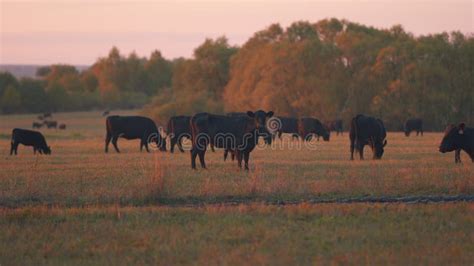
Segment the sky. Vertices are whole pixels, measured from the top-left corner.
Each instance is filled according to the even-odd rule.
[[[112,46],[117,46],[123,55],[134,51],[141,56],[148,56],[154,50],[159,49],[166,58],[191,57],[194,49],[207,38],[213,38],[223,35],[227,36],[232,45],[241,45],[255,32],[263,29],[273,23],[280,23],[284,28],[298,20],[316,22],[325,18],[333,18],[344,19],[379,28],[388,28],[399,23],[408,31],[418,36],[433,33],[458,30],[464,33],[473,34],[474,0],[453,0],[449,1],[433,0],[380,0],[376,1],[344,0],[323,1],[283,0],[275,1],[265,0],[255,1],[245,0],[241,1],[233,0],[209,1],[198,0],[158,1],[140,0],[136,1],[84,0],[0,0],[0,64],[43,64],[64,63],[78,65],[91,65],[99,58],[107,55]]]

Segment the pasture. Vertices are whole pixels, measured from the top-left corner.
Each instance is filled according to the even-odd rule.
[[[424,137],[405,137],[403,133],[389,132],[386,150],[382,160],[373,162],[370,149],[366,148],[366,161],[349,161],[349,140],[347,132],[342,136],[331,135],[331,142],[313,141],[310,148],[300,147],[288,138],[252,152],[249,172],[238,169],[235,162],[223,161],[223,150],[205,154],[209,170],[191,170],[189,153],[139,152],[139,141],[119,140],[120,154],[111,149],[108,154],[104,154],[105,121],[100,112],[54,113],[54,119],[67,124],[67,130],[41,129],[52,149],[52,156],[34,156],[31,147],[19,146],[18,156],[9,156],[11,128],[29,128],[36,115],[0,116],[0,222],[2,229],[0,236],[0,264],[62,264],[66,263],[121,264],[143,263],[174,264],[297,264],[345,263],[354,264],[472,264],[474,260],[474,202],[372,204],[364,203],[332,204],[310,204],[305,201],[369,197],[443,196],[474,195],[474,165],[466,154],[462,153],[463,164],[454,165],[454,153],[442,154],[437,151],[443,134],[426,132]],[[128,111],[113,114],[132,114]],[[292,202],[289,206],[277,203]]]

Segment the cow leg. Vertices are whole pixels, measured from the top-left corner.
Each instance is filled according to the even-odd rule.
[[[34,154],[36,154],[37,149],[35,148],[37,147],[33,147]]]
[[[191,165],[192,169],[196,169],[196,159],[198,152],[195,148],[192,148],[190,152],[191,158]]]
[[[120,153],[120,151],[117,145],[118,140],[118,136],[113,136],[112,139],[112,143],[117,153]]]
[[[234,161],[235,159],[235,152],[233,151],[231,151],[231,160]]]
[[[108,153],[108,147],[111,140],[111,134],[107,133],[106,135],[105,144],[105,153]]]
[[[198,151],[200,152],[198,153],[200,162],[202,168],[205,169],[207,168],[205,162],[205,152],[207,151],[203,150],[202,151]]]
[[[150,152],[149,149],[148,142],[145,138],[145,140],[143,140],[143,143],[147,152],[149,153]]]
[[[18,143],[14,142],[11,142],[11,146],[10,155],[13,155],[14,152],[16,156],[17,154]]]
[[[229,151],[226,149],[224,151],[224,161],[226,161],[228,154]]]
[[[38,148],[37,150],[38,150],[40,154],[43,154],[42,149]]]
[[[456,150],[455,151],[455,163],[461,163],[460,150],[458,149]]]
[[[360,160],[364,160],[364,158],[363,154],[365,145],[358,145],[358,148],[357,148],[359,152],[360,156]]]
[[[249,171],[247,170],[249,170],[248,164],[249,160],[249,154],[251,153],[247,152],[244,152],[244,156],[245,170]]]
[[[214,144],[213,143],[210,143],[210,147],[213,153],[214,151],[215,153]]]
[[[175,136],[172,136],[170,139],[170,152],[173,153],[174,153],[174,146],[175,146],[177,141]]]
[[[242,168],[242,155],[241,151],[237,150],[235,151],[236,153],[238,165],[239,168]]]
[[[180,137],[177,142],[178,148],[183,154],[184,152],[184,148],[183,150],[182,143],[183,137]]]
[[[351,140],[350,147],[350,151],[351,155],[350,160],[354,160],[354,151],[355,147],[354,142],[355,141]]]

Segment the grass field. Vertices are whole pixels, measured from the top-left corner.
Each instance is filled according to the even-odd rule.
[[[31,147],[19,146],[18,156],[9,156],[11,128],[30,128],[35,115],[0,116],[0,225],[0,264],[62,264],[66,263],[121,264],[141,263],[178,264],[323,264],[327,263],[344,264],[457,264],[472,265],[474,261],[474,203],[402,204],[312,204],[302,203],[290,206],[269,206],[261,202],[375,196],[474,195],[474,164],[462,153],[463,165],[454,165],[454,154],[440,154],[437,149],[442,133],[426,133],[424,137],[406,137],[399,133],[389,133],[386,151],[381,161],[370,160],[371,152],[367,147],[365,161],[350,161],[348,135],[331,137],[331,142],[313,142],[313,149],[289,147],[297,143],[288,141],[260,149],[251,153],[250,172],[240,171],[233,162],[223,162],[221,150],[205,154],[209,170],[191,171],[189,153],[139,153],[139,141],[118,140],[122,153],[104,153],[105,123],[99,112],[55,114],[55,119],[69,127],[64,131],[41,129],[53,151],[52,156],[34,156]],[[223,204],[234,199],[247,203],[235,206]]]

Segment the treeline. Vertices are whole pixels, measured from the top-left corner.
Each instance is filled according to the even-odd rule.
[[[149,58],[140,58],[134,52],[127,56],[120,55],[118,48],[113,47],[107,57],[99,58],[96,63],[86,70],[80,72],[74,66],[66,65],[53,65],[39,68],[36,73],[37,79],[27,78],[17,79],[11,74],[6,72],[0,73],[0,112],[5,113],[19,113],[24,112],[67,111],[112,108],[138,108],[149,102],[152,96],[159,94],[163,89],[171,87],[172,71],[173,62],[163,58],[160,52],[154,51]]]
[[[464,121],[472,125],[474,121],[474,94],[473,83],[474,37],[459,32],[445,33],[416,37],[398,25],[388,29],[378,29],[343,20],[327,19],[316,23],[296,22],[285,29],[276,24],[256,33],[241,47],[231,46],[225,37],[207,40],[195,49],[193,58],[186,59],[182,58],[171,61],[164,59],[159,52],[155,52],[148,58],[140,58],[134,54],[124,57],[114,48],[106,58],[101,58],[89,69],[81,73],[72,71],[66,78],[62,75],[53,75],[55,66],[45,69],[41,75],[45,78],[39,81],[21,80],[7,90],[0,78],[1,108],[3,112],[35,111],[27,108],[28,96],[22,97],[36,82],[40,83],[47,98],[45,103],[59,110],[84,109],[98,106],[117,107],[135,107],[147,103],[144,112],[163,122],[171,115],[188,114],[205,111],[217,113],[258,109],[273,110],[277,115],[300,116],[314,116],[323,120],[341,118],[347,121],[358,112],[382,117],[390,130],[399,129],[407,117],[423,117],[427,129],[442,129],[446,123]],[[54,102],[62,97],[70,98],[65,106]],[[48,94],[63,95],[55,98]],[[15,98],[14,102],[3,98]],[[6,108],[6,102],[14,105]]]

